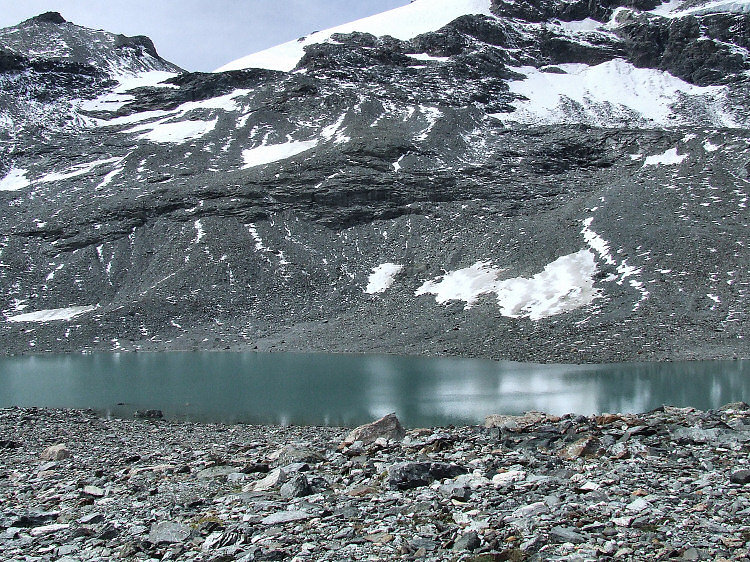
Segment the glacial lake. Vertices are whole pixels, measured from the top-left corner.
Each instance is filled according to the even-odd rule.
[[[750,399],[750,361],[720,361],[586,365],[545,365],[470,359],[361,355],[203,352],[199,353],[140,353],[24,356],[0,358],[0,407],[19,406],[93,408],[111,416],[131,417],[135,410],[161,409],[166,417],[193,421],[355,426],[394,411],[408,427],[482,423],[485,415],[539,410],[554,413],[642,412],[664,404],[710,409],[734,401]]]

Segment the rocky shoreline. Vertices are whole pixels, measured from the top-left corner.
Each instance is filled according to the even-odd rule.
[[[0,410],[0,558],[7,560],[270,560],[454,560],[459,561],[530,560],[746,560],[750,545],[750,406],[737,402],[712,411],[665,407],[647,413],[557,417],[533,412],[520,416],[488,416],[485,425],[404,430],[393,415],[353,431],[343,428],[199,424],[159,419],[158,412],[143,413],[145,419],[106,419],[93,411],[16,408]]]

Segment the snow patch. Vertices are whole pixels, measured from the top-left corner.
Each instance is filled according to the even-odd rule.
[[[434,56],[423,53],[410,53],[406,56],[421,61],[426,61],[445,62],[450,60],[450,57],[442,57]]]
[[[116,111],[128,103],[134,100],[134,96],[126,93],[130,90],[140,87],[154,87],[177,88],[179,86],[168,84],[160,84],[160,83],[179,74],[163,71],[157,71],[153,70],[133,75],[120,75],[115,77],[119,83],[113,90],[94,99],[82,101],[79,105],[79,109],[86,111]]]
[[[369,276],[368,283],[364,293],[373,294],[382,293],[391,287],[397,274],[403,269],[403,265],[388,262],[380,265],[372,269],[372,272]]]
[[[27,170],[13,167],[5,177],[0,180],[0,191],[15,191],[27,187],[31,182],[26,178]]]
[[[322,31],[316,32],[300,40],[291,41],[238,59],[223,66],[214,72],[220,72],[250,68],[260,68],[288,72],[294,69],[304,54],[304,48],[309,45],[328,41],[333,34],[359,32],[370,33],[378,37],[388,35],[401,40],[409,40],[421,34],[438,30],[460,16],[470,14],[481,14],[494,17],[490,10],[490,0],[414,0],[408,5]]]
[[[614,281],[617,285],[622,285],[627,278],[632,277],[640,273],[640,269],[627,264],[627,260],[618,263],[613,256],[610,250],[610,243],[590,228],[593,221],[593,216],[583,220],[583,228],[581,232],[586,242],[592,250],[594,250],[607,265],[615,266],[617,275],[612,274],[603,281],[610,282]],[[630,279],[628,284],[640,293],[640,298],[632,310],[635,311],[640,307],[641,303],[647,299],[650,293],[645,288],[643,282],[636,279]]]
[[[320,134],[323,139],[328,140],[333,139],[334,144],[340,144],[348,142],[352,139],[340,130],[343,124],[345,114],[342,114],[337,121],[333,124],[323,128]]]
[[[736,125],[731,116],[722,111],[726,89],[721,86],[698,87],[683,81],[663,71],[638,68],[620,58],[593,66],[575,63],[555,65],[566,74],[546,73],[532,67],[521,67],[514,70],[526,75],[526,79],[508,82],[510,91],[528,99],[513,101],[516,111],[509,113],[490,114],[501,121],[534,124],[582,123],[600,126],[615,126],[642,120],[652,125],[671,126],[678,124],[672,106],[686,96],[701,97],[708,105],[712,119],[717,125],[730,127]]]
[[[315,148],[318,144],[318,140],[309,140],[307,141],[294,141],[286,143],[273,145],[262,145],[253,149],[243,150],[242,155],[245,164],[242,169],[250,168],[290,158],[296,155]]]
[[[66,308],[48,309],[7,317],[6,320],[10,322],[45,322],[61,320],[68,320],[89,312],[95,310],[98,306],[72,306]]]
[[[591,303],[600,294],[594,287],[594,276],[597,270],[594,254],[588,249],[561,257],[546,266],[543,271],[530,278],[519,277],[503,280],[496,279],[503,269],[492,267],[489,262],[478,262],[470,267],[448,273],[441,278],[425,282],[414,295],[434,294],[437,302],[441,304],[453,300],[463,300],[469,309],[481,294],[495,293],[502,315],[513,318],[526,317],[537,320],[570,311]]]
[[[720,146],[719,145],[715,145],[708,139],[704,142],[703,147],[706,152],[714,152],[720,148]]]
[[[688,154],[677,155],[677,148],[672,148],[660,154],[649,156],[645,158],[643,166],[668,165],[677,165],[687,158]]]
[[[596,31],[603,27],[604,24],[591,18],[585,18],[584,20],[572,21],[559,21],[554,22],[554,25],[559,27],[566,31],[574,33],[585,32],[591,32]]]
[[[427,119],[427,127],[418,134],[414,139],[418,141],[425,141],[436,124],[443,114],[437,107],[433,107],[420,105],[419,107],[420,113]]]

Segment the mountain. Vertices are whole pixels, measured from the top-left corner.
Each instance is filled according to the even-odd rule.
[[[2,102],[0,149],[0,334],[5,352],[97,350],[237,349],[451,354],[520,360],[584,362],[748,357],[748,255],[750,1],[579,1],[415,0],[409,5],[239,59],[212,73],[187,73],[160,58],[149,39],[124,37],[77,27],[50,13],[0,31]]]

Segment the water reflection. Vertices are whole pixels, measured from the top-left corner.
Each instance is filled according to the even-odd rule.
[[[595,365],[538,365],[468,359],[312,354],[202,353],[165,353],[157,354],[111,354],[16,357],[0,359],[0,405],[95,408],[121,416],[131,415],[135,409],[159,408],[169,416],[199,421],[355,425],[394,410],[408,426],[478,423],[489,413],[518,413],[533,409],[559,414],[649,410],[664,403],[708,409],[732,401],[748,399],[750,391],[746,361]]]

